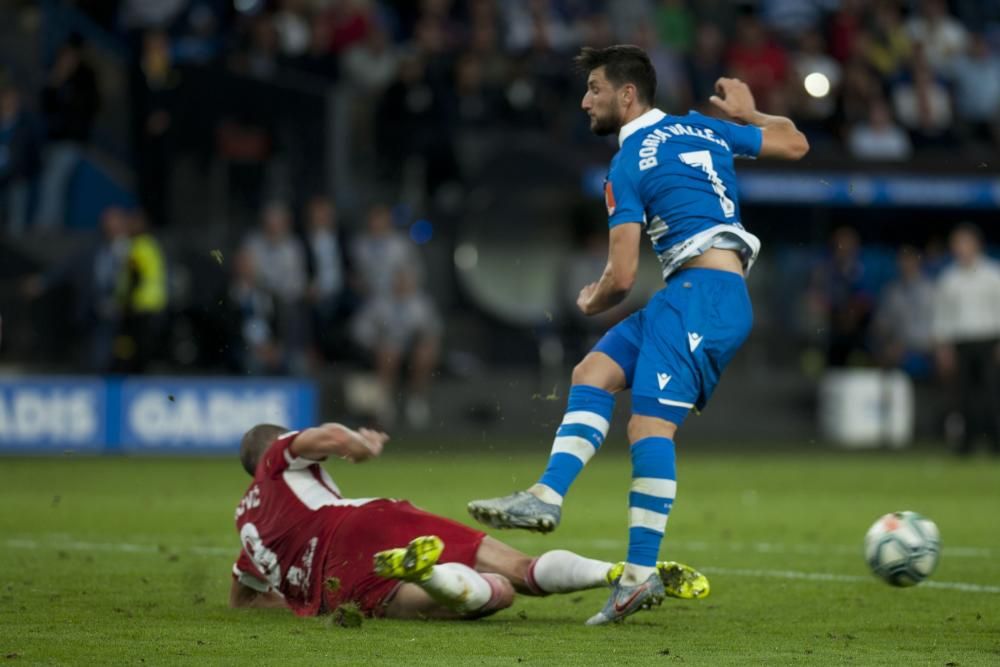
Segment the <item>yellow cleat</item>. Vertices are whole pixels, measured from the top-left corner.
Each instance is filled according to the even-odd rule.
[[[437,563],[444,549],[444,543],[439,537],[432,535],[414,538],[407,546],[378,552],[374,556],[374,572],[379,576],[409,582],[423,582],[430,578],[433,566]]]
[[[710,592],[710,585],[707,577],[690,566],[672,561],[661,561],[656,564],[657,571],[664,586],[665,594],[669,597],[681,599],[701,599],[707,597]],[[625,566],[625,562],[618,562],[610,568],[606,576],[607,584],[612,585],[622,576]]]

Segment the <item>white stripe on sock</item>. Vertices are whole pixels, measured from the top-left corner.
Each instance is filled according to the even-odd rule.
[[[585,438],[578,436],[559,436],[554,439],[551,454],[564,453],[569,454],[576,457],[585,465],[589,460],[597,451],[593,444]]]
[[[601,432],[602,436],[606,436],[609,429],[609,421],[597,413],[585,411],[572,411],[565,414],[561,425],[582,424],[593,428]]]
[[[649,529],[663,534],[668,520],[668,515],[636,507],[629,507],[629,528],[639,527]]]
[[[639,477],[632,480],[631,489],[632,491],[661,498],[674,499],[676,495],[676,488],[677,484],[675,480],[643,477]]]

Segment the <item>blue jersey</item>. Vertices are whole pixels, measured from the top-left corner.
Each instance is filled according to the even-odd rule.
[[[620,150],[612,159],[605,187],[610,227],[625,223],[642,223],[660,260],[664,279],[689,259],[714,246],[739,251],[748,270],[759,251],[759,240],[744,230],[741,224],[734,161],[735,156],[757,157],[763,137],[760,129],[711,118],[693,111],[684,116],[670,116],[654,108],[623,127],[619,136]]]

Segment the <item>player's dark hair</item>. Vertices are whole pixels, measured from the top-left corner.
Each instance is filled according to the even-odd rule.
[[[630,45],[614,45],[602,48],[584,47],[574,59],[575,64],[583,73],[589,73],[597,68],[604,67],[606,78],[617,88],[629,83],[633,84],[636,88],[638,100],[643,104],[650,105],[654,102],[657,82],[655,70],[646,52],[638,46]]]
[[[241,441],[240,452],[240,462],[251,477],[255,476],[256,468],[260,458],[270,445],[282,434],[288,432],[287,427],[271,424],[260,424],[253,427],[245,433]]]

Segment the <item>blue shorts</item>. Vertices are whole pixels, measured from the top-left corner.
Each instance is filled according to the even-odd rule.
[[[719,270],[692,268],[673,274],[664,288],[655,294],[647,305],[609,330],[593,349],[609,356],[624,370],[627,388],[632,389],[632,410],[634,414],[661,418],[680,425],[691,408],[703,409],[717,385],[722,372],[749,334],[754,316],[743,276]]]

